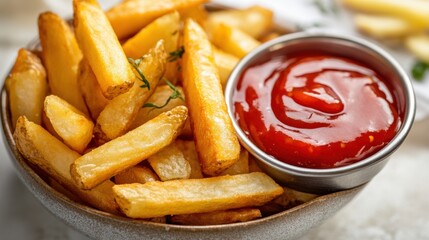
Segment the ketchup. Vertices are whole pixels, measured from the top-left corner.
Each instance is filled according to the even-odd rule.
[[[376,72],[358,61],[338,56],[320,53],[306,53],[272,58],[247,68],[242,74],[233,97],[236,118],[240,126],[247,136],[263,151],[279,160],[292,165],[309,168],[331,168],[343,166],[353,163],[373,154],[389,142],[395,135],[401,124],[401,119],[398,115],[397,106],[397,100],[391,89]]]

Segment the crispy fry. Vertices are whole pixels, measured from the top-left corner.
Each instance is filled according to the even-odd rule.
[[[51,135],[40,126],[29,121],[24,117],[20,117],[17,122],[17,126],[13,135],[15,141],[18,149],[25,158],[33,164],[37,165],[51,177],[63,185],[69,190],[80,197],[84,201],[90,205],[101,210],[112,213],[118,213],[118,207],[113,197],[112,190],[113,182],[107,180],[94,189],[87,191],[82,190],[77,187],[72,180],[69,169],[71,164],[81,155],[70,149],[60,141]]]
[[[224,176],[201,179],[189,179],[175,180],[163,182],[149,182],[145,184],[134,184],[116,185],[114,188],[115,198],[121,209],[128,217],[137,218],[146,218],[172,215],[198,213],[217,211],[243,207],[258,206],[262,205],[283,193],[283,188],[277,184],[269,177],[263,173],[252,173],[232,176]]]
[[[108,10],[106,14],[119,39],[123,39],[129,37],[137,32],[155,19],[172,11],[186,9],[208,1],[206,0],[165,0],[161,1],[145,0],[129,0],[127,1],[123,1],[114,7]]]
[[[417,35],[412,35],[407,38],[405,42],[406,47],[416,56],[421,60],[427,62],[425,63],[429,63],[429,35],[421,34]]]
[[[240,153],[240,156],[238,161],[228,168],[218,175],[235,175],[240,174],[249,173],[249,154],[247,150],[243,149],[242,149]]]
[[[87,59],[96,76],[102,91],[106,98],[111,99],[127,91],[133,84],[136,78],[119,42],[108,20],[96,0],[73,0],[74,14],[74,24],[76,36],[80,47],[84,55]]]
[[[45,98],[44,106],[44,110],[52,125],[55,131],[61,138],[67,146],[80,153],[82,153],[92,138],[92,134],[94,125],[92,121],[88,119],[85,115],[76,108],[68,103],[64,100],[54,95],[50,95]]]
[[[362,14],[355,14],[354,21],[357,28],[364,33],[377,38],[395,38],[402,37],[408,34],[419,31],[415,28],[405,20],[395,17],[381,16]]]
[[[139,183],[144,183],[154,181],[158,181],[160,180],[158,176],[149,168],[145,166],[139,166],[137,165],[117,174],[114,178],[116,184],[120,184]]]
[[[219,71],[219,75],[222,86],[225,87],[230,74],[234,68],[237,64],[239,60],[238,58],[221,50],[220,50],[214,46],[213,45],[215,63]]]
[[[24,49],[20,49],[15,63],[12,70],[5,83],[8,92],[12,124],[14,128],[18,117],[25,116],[32,121],[40,125],[42,121],[43,102],[48,90],[48,87],[46,79],[46,72],[39,58],[32,53]]]
[[[85,114],[89,113],[88,112],[79,87],[77,83],[77,76],[78,64],[82,58],[82,54],[77,43],[75,36],[67,23],[56,14],[49,12],[45,12],[39,16],[38,22],[40,42],[42,46],[42,52],[44,65],[46,68],[51,93],[60,97],[68,102]]]
[[[219,24],[213,29],[212,38],[213,43],[218,47],[224,51],[233,55],[239,58],[243,57],[249,52],[255,48],[260,45],[260,42],[250,36],[237,28],[224,24]]]
[[[135,85],[127,92],[111,100],[101,113],[97,119],[97,123],[95,131],[96,135],[100,139],[110,140],[122,135],[128,130],[145,102],[155,90],[165,71],[166,56],[162,39],[156,45],[143,59],[138,67],[141,71],[148,83],[150,87],[142,87],[143,83],[140,81],[135,83]]]
[[[226,109],[226,105],[219,78],[218,71],[214,62],[212,47],[201,27],[191,19],[187,19],[184,30],[184,45],[186,50],[182,62],[183,64],[184,88],[187,104],[190,109],[191,122],[197,149],[204,173],[212,176],[217,174],[224,170],[236,162],[239,158],[240,148],[239,144]]]
[[[204,213],[200,213],[181,215],[175,215],[170,218],[171,222],[176,224],[187,225],[213,225],[233,223],[240,222],[244,222],[256,219],[262,217],[260,210],[256,208],[245,208],[241,209],[237,209]]]
[[[176,144],[182,152],[185,158],[189,163],[191,167],[191,173],[189,178],[193,179],[202,178],[203,178],[203,175],[201,169],[200,163],[198,159],[197,151],[196,150],[194,141],[178,140],[176,140]]]
[[[90,189],[122,171],[137,164],[158,151],[172,142],[180,132],[188,116],[188,109],[184,106],[180,106],[160,115],[141,126],[97,148],[77,159],[73,164],[71,168],[71,174],[76,184],[83,189]]]
[[[177,179],[189,179],[191,172],[191,167],[188,161],[184,157],[182,151],[178,148],[174,142],[173,143],[163,148],[163,149],[149,157],[148,160],[152,168],[157,174],[162,181],[165,181]]]

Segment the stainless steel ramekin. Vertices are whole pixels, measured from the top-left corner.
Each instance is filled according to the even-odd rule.
[[[368,182],[382,169],[387,162],[390,155],[402,144],[411,128],[414,119],[416,104],[412,84],[407,75],[401,67],[386,51],[374,44],[359,38],[335,34],[307,33],[303,32],[285,35],[262,45],[250,53],[241,60],[230,75],[225,92],[228,111],[239,139],[242,144],[258,161],[259,166],[268,174],[276,180],[292,188],[303,191],[317,193],[327,193],[356,187]],[[396,93],[399,104],[399,111],[402,118],[402,125],[394,138],[384,147],[374,154],[358,162],[346,166],[329,169],[314,169],[299,167],[282,162],[267,154],[257,147],[246,135],[240,127],[234,116],[233,95],[242,72],[248,67],[269,56],[277,56],[304,51],[308,52],[312,50],[329,54],[333,54],[357,60],[366,64],[381,75],[385,80],[389,81]]]

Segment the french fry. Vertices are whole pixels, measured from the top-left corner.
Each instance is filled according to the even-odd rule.
[[[206,20],[207,20],[208,14],[208,13],[203,3],[192,7],[181,10],[180,13],[181,20],[184,22],[187,18],[191,18],[192,19],[202,26],[204,25]]]
[[[84,57],[79,65],[78,78],[78,85],[80,86],[82,94],[91,116],[93,120],[97,119],[100,113],[105,107],[108,104],[109,100],[104,97],[97,79],[88,62]]]
[[[185,158],[189,163],[191,167],[191,171],[190,176],[191,179],[203,178],[203,175],[201,169],[200,163],[198,159],[197,151],[196,150],[194,141],[180,140],[179,138],[177,141],[176,139],[176,144],[182,152]]]
[[[249,173],[249,154],[247,150],[242,149],[240,153],[240,156],[238,161],[228,168],[218,175],[233,175]]]
[[[144,183],[154,181],[158,181],[160,180],[158,176],[149,168],[145,166],[139,166],[137,165],[117,174],[114,178],[116,184],[120,184],[139,183]]]
[[[182,10],[188,8],[207,2],[207,0],[165,0],[161,1],[145,0],[130,0],[126,1],[123,1],[106,12],[108,18],[119,39],[123,39],[134,34],[157,18],[176,10]]]
[[[266,8],[259,6],[253,6],[245,9],[235,10],[227,10],[214,12],[210,13],[206,22],[205,27],[209,35],[217,25],[221,24],[225,24],[239,29],[254,38],[257,39],[261,37],[268,32],[273,28],[273,12]]]
[[[163,182],[150,182],[143,184],[132,184],[118,185],[114,186],[115,198],[121,209],[128,217],[135,218],[147,218],[171,215],[187,214],[208,212],[263,205],[283,193],[283,188],[277,184],[269,177],[263,173],[251,173],[231,176],[224,176],[200,179],[189,179],[175,180]]]
[[[240,222],[244,222],[256,219],[262,217],[260,210],[256,208],[245,208],[241,209],[237,209],[204,213],[200,213],[181,215],[175,215],[170,218],[171,222],[176,224],[185,225],[211,225],[226,224]]]
[[[234,68],[237,64],[239,60],[238,58],[232,55],[220,50],[214,46],[213,45],[215,63],[219,71],[219,76],[222,85],[224,89],[225,87],[230,74]]]
[[[17,58],[10,75],[7,78],[5,82],[9,98],[9,104],[11,115],[11,120],[14,128],[18,117],[25,116],[32,121],[40,125],[42,121],[43,102],[48,90],[48,86],[46,78],[46,72],[39,58],[31,52],[24,49],[19,49]]]
[[[261,212],[265,215],[271,215],[294,207],[314,199],[318,196],[317,195],[308,193],[300,192],[283,186],[284,190],[283,194],[276,198],[272,201],[260,207]]]
[[[249,172],[263,172],[262,170],[257,163],[253,156],[249,155]]]
[[[76,37],[80,47],[85,57],[88,61],[98,81],[104,96],[109,99],[111,99],[129,90],[133,84],[136,78],[119,42],[106,16],[100,7],[96,0],[73,0],[74,16],[74,24]]]
[[[17,122],[17,126],[13,135],[17,147],[21,154],[30,162],[38,166],[51,177],[66,187],[70,191],[80,197],[83,201],[96,208],[108,212],[118,214],[118,206],[113,197],[112,190],[113,182],[107,180],[94,189],[88,191],[82,190],[75,185],[70,174],[70,166],[80,155],[76,152],[70,149],[59,140],[51,135],[44,129],[40,126],[30,121],[25,117],[20,117]]]
[[[271,33],[266,35],[261,38],[260,41],[263,43],[267,42],[281,36],[281,34],[277,32],[273,32]]]
[[[56,14],[49,12],[45,12],[39,16],[38,22],[40,42],[42,46],[42,52],[44,65],[46,68],[51,93],[67,101],[85,114],[88,114],[87,108],[84,101],[79,87],[77,83],[77,72],[79,63],[82,59],[82,55],[73,32],[72,31],[67,23]]]
[[[156,153],[152,155],[147,159],[152,168],[156,173],[162,181],[166,181],[178,179],[189,179],[191,172],[191,167],[188,161],[184,157],[182,151],[178,148],[174,142],[173,143],[165,147]]]
[[[72,176],[76,184],[83,189],[90,189],[128,168],[136,165],[172,142],[180,132],[188,116],[188,109],[184,106],[180,106],[160,115],[141,126],[87,153],[78,159],[72,164],[71,171]]]
[[[124,134],[130,127],[143,105],[155,90],[165,71],[166,55],[164,48],[163,42],[161,39],[156,45],[143,59],[138,67],[147,81],[148,86],[144,87],[142,82],[136,82],[134,86],[127,92],[111,100],[100,114],[97,120],[95,131],[96,136],[100,139],[106,141],[113,139]]]
[[[427,63],[429,63],[429,35],[425,34],[420,34],[418,35],[412,35],[406,38],[405,43],[406,47],[418,58],[423,61]]]
[[[239,58],[243,57],[252,50],[260,45],[260,42],[253,38],[249,35],[242,31],[237,28],[224,24],[219,24],[213,29],[212,36],[212,42],[218,47],[224,51],[233,55]]]
[[[357,28],[362,32],[376,38],[396,38],[405,36],[408,34],[419,31],[415,28],[405,20],[395,17],[381,16],[362,14],[356,14],[354,17],[354,21]]]
[[[187,19],[184,29],[184,39],[185,53],[182,60],[183,68],[183,83],[187,104],[190,110],[191,124],[193,131],[197,150],[202,167],[204,173],[211,176],[216,175],[224,170],[233,164],[238,160],[240,152],[240,144],[239,144],[226,109],[226,105],[219,78],[218,71],[215,64],[211,44],[208,40],[203,30],[197,23],[190,19]]]
[[[94,125],[92,121],[76,108],[62,99],[54,95],[50,95],[45,98],[44,106],[44,110],[48,119],[49,119],[55,131],[61,138],[67,146],[80,153],[82,153],[92,138],[92,134]]]

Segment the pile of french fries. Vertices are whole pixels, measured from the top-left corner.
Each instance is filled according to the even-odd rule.
[[[192,225],[209,225],[247,221],[285,210],[293,203],[308,201],[316,196],[308,194],[297,194],[281,186],[260,170],[247,151],[240,146],[227,113],[223,90],[229,74],[239,59],[262,42],[279,35],[273,31],[272,11],[256,6],[241,10],[228,10],[209,12],[205,9],[205,0],[126,0],[104,13],[96,0],[73,0],[74,17],[73,28],[53,12],[41,13],[38,21],[41,51],[20,50],[15,64],[6,82],[16,145],[21,154],[32,164],[48,174],[50,185],[73,199],[109,213],[158,222]]]

